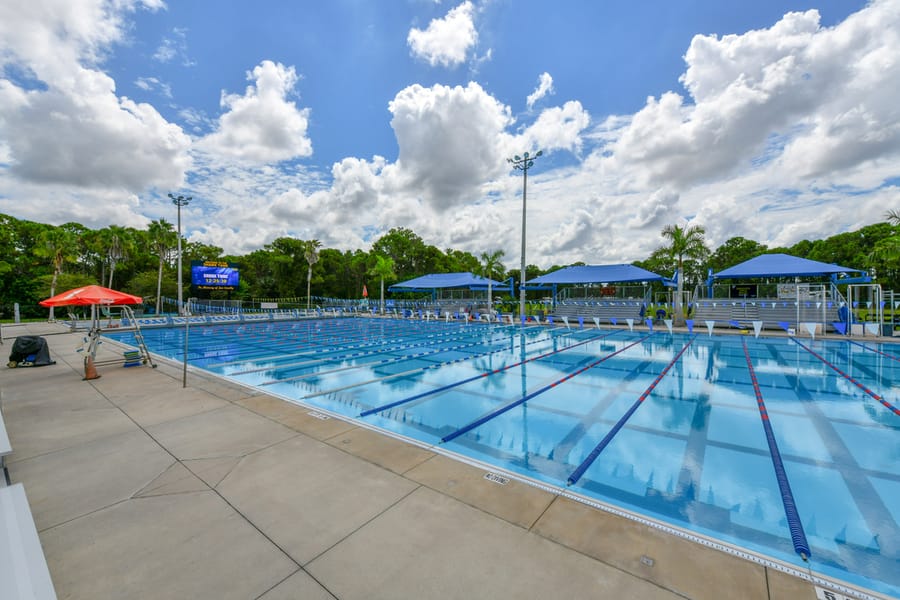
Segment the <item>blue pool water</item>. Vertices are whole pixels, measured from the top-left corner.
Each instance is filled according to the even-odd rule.
[[[854,584],[900,598],[900,416],[892,410],[900,405],[900,345],[870,342],[698,335],[614,329],[571,329],[352,318],[346,319],[247,323],[190,327],[189,364],[277,395],[353,418],[416,440],[707,536]],[[183,360],[183,329],[144,329],[145,342],[152,352],[179,361]],[[811,555],[807,566],[797,554],[798,539],[788,504],[793,506]],[[133,345],[130,331],[106,335]],[[782,482],[776,475],[777,464],[782,464]]]

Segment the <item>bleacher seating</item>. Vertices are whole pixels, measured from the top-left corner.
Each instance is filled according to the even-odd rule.
[[[708,320],[715,321],[717,327],[734,327],[735,322],[740,328],[752,328],[753,321],[762,321],[762,329],[784,329],[783,324],[788,323],[792,328],[798,321],[798,306],[795,300],[771,298],[750,299],[703,299],[693,303],[692,317],[695,322],[702,323]],[[799,323],[822,323],[825,331],[832,331],[832,323],[840,320],[838,316],[839,305],[831,301],[801,300],[799,304]]]
[[[625,320],[630,318],[638,321],[642,320],[645,310],[643,301],[634,299],[618,299],[614,300],[586,300],[582,301],[572,300],[560,301],[552,312],[552,316],[560,320],[565,316],[571,321],[577,321],[578,317],[582,317],[586,323],[591,323],[594,317],[599,318],[601,324],[608,324],[612,323],[623,324]]]

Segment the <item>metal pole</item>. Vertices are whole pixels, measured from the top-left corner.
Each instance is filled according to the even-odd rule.
[[[187,367],[188,359],[189,333],[189,316],[185,313],[184,320],[185,318],[184,341],[183,368],[183,388],[186,388]],[[185,311],[187,313],[190,311]]]
[[[177,295],[177,309],[180,316],[184,316],[183,301],[182,262],[181,225],[181,206],[187,206],[192,199],[191,195],[187,197],[181,195],[176,196],[169,192],[168,196],[177,207],[177,226],[178,230],[177,249],[177,253],[178,257],[177,262]]]
[[[527,172],[528,166],[526,162],[523,169],[523,195],[522,218],[521,253],[520,274],[520,320],[524,323],[525,314],[526,292],[524,285],[526,278],[526,214],[527,192]]]
[[[177,227],[178,231],[177,242],[177,253],[178,257],[177,270],[177,309],[179,316],[184,314],[182,307],[183,298],[182,265],[181,220],[181,203],[176,201],[177,207]]]
[[[515,169],[522,170],[524,175],[523,184],[522,230],[520,274],[520,319],[524,325],[526,293],[524,286],[526,278],[526,229],[527,195],[527,170],[534,165],[533,160],[543,155],[543,151],[540,150],[534,154],[530,156],[528,152],[524,153],[522,157],[517,155],[513,158],[507,160]]]

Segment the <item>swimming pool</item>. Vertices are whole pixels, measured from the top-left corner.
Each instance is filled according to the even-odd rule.
[[[363,318],[245,323],[190,327],[189,364],[294,401],[343,415],[447,451],[796,566],[882,593],[900,596],[900,401],[900,345],[882,343],[655,332],[645,330],[547,328]],[[183,359],[183,329],[144,329],[144,339],[152,352],[179,361]],[[107,337],[134,344],[132,332],[116,332]],[[797,552],[810,555],[805,564]]]

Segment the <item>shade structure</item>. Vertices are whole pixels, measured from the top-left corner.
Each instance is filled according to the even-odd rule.
[[[617,264],[615,265],[585,265],[568,267],[537,277],[526,282],[529,285],[576,284],[585,283],[617,283],[659,281],[665,279],[660,275],[630,264]]]
[[[65,306],[112,305],[139,304],[143,302],[143,298],[96,285],[90,285],[67,291],[42,301],[38,304],[48,307]]]
[[[712,275],[712,279],[742,279],[772,277],[808,277],[834,275],[841,273],[853,274],[865,272],[858,269],[854,269],[834,264],[830,264],[784,254],[775,253],[760,255]]]
[[[390,286],[389,291],[395,292],[404,291],[429,291],[438,289],[459,288],[474,290],[487,290],[489,281],[493,288],[498,288],[506,284],[467,272],[457,273],[429,274]]]

